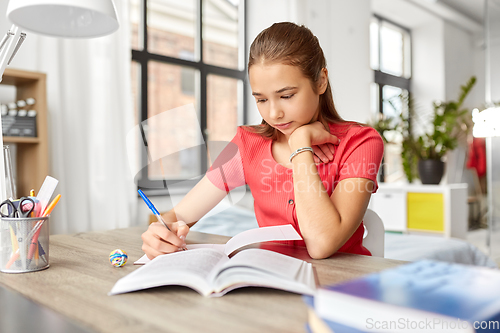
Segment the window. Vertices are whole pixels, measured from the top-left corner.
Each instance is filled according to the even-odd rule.
[[[409,30],[377,16],[372,19],[370,27],[370,59],[371,67],[374,71],[374,83],[371,90],[372,100],[372,111],[382,117],[397,117],[408,110],[407,103],[409,99],[411,87],[411,38]],[[380,170],[380,180],[388,183],[405,178],[401,158],[401,148],[402,134],[393,131],[390,135],[390,141],[396,144],[386,144],[384,156],[383,166]]]
[[[245,0],[130,0],[132,60],[132,77],[134,105],[140,133],[137,138],[138,166],[137,185],[145,190],[154,190],[152,194],[167,194],[171,185],[185,182],[203,175],[211,164],[212,157],[206,147],[209,141],[229,142],[236,132],[236,127],[245,122],[245,90],[244,80],[246,76],[245,61]]]

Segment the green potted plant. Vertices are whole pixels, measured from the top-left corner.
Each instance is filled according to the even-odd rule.
[[[439,184],[444,172],[444,165],[443,158],[447,152],[456,148],[460,137],[467,134],[471,127],[471,113],[469,109],[463,107],[463,102],[475,84],[477,78],[471,77],[465,85],[461,86],[461,91],[457,101],[433,102],[433,113],[428,117],[424,117],[421,113],[417,113],[414,106],[414,101],[406,96],[399,96],[408,106],[408,112],[401,113],[398,119],[390,118],[382,118],[372,125],[388,143],[386,131],[398,131],[402,136],[402,151],[401,155],[404,169],[407,179],[411,184],[418,174],[423,184]],[[390,100],[390,105],[394,105]]]

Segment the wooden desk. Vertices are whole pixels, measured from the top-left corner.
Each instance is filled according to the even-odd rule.
[[[0,284],[86,327],[99,332],[281,332],[304,332],[304,325],[307,320],[307,310],[300,295],[271,289],[257,288],[243,288],[232,292],[221,298],[205,298],[190,289],[182,287],[164,287],[113,296],[106,296],[118,279],[138,268],[131,264],[142,255],[140,235],[146,227],[137,227],[103,232],[93,232],[70,235],[55,235],[50,237],[50,268],[42,271],[20,274],[0,273]],[[311,260],[304,249],[277,245],[278,251],[311,261],[316,268],[320,284],[336,283],[401,264],[401,261],[347,254],[337,254],[327,260]],[[225,243],[229,237],[190,232],[187,239],[187,243]],[[125,250],[129,256],[129,261],[123,268],[116,268],[110,265],[108,258],[110,252],[118,248]],[[18,320],[27,320],[26,315],[20,314]]]

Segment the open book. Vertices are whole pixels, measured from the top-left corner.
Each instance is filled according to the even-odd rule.
[[[302,239],[292,225],[288,224],[289,225],[283,225],[259,228],[247,230],[238,234],[233,237],[225,244],[188,244],[187,247],[188,250],[200,248],[212,248],[220,251],[229,256],[235,251],[245,246],[256,243],[271,241],[298,240]],[[151,261],[145,254],[141,258],[133,263],[138,265],[147,263]]]
[[[221,296],[234,289],[249,286],[266,287],[284,290],[301,294],[313,295],[316,289],[316,285],[312,265],[302,260],[267,250],[253,248],[244,250],[230,258],[227,254],[234,252],[228,242],[223,250],[207,246],[159,256],[133,272],[117,281],[109,294],[112,295],[161,286],[174,285],[186,286],[205,296],[215,297]],[[295,234],[287,236],[300,237],[290,225]],[[250,238],[245,242],[240,237],[241,244],[248,242]],[[290,230],[285,226],[279,226],[285,230]],[[254,237],[256,231],[266,228],[254,229]],[[285,239],[283,234],[280,239]]]

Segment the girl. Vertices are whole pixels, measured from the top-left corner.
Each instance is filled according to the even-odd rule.
[[[371,194],[377,188],[376,179],[383,152],[383,142],[378,133],[372,128],[343,120],[335,109],[324,55],[317,38],[306,27],[284,22],[274,24],[260,33],[251,45],[248,66],[249,81],[260,113],[263,119],[261,125],[239,127],[235,136],[202,179],[175,208],[164,215],[166,221],[171,223],[172,233],[159,223],[153,223],[143,235],[143,250],[150,259],[162,254],[182,250],[185,245],[184,241],[190,227],[225,197],[232,188],[248,184],[254,198],[254,209],[259,226],[292,224],[302,237],[304,241],[294,241],[294,245],[305,245],[310,256],[315,259],[326,258],[338,251],[369,255],[369,251],[362,246],[364,228],[362,222]]]

